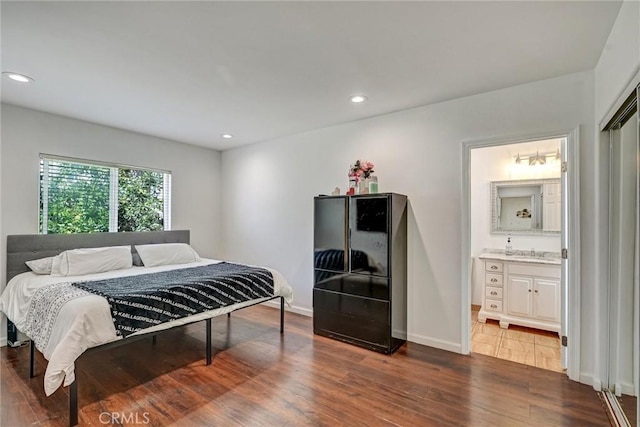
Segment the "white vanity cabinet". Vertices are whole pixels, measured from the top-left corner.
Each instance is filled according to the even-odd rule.
[[[503,311],[503,290],[504,276],[503,272],[504,262],[488,260],[484,262],[485,267],[484,278],[484,289],[483,308],[484,310],[492,313],[492,318]]]
[[[548,278],[543,278],[532,276],[521,276],[510,273],[507,286],[507,314],[514,316],[523,316],[529,318],[545,321],[556,322],[560,322],[560,279]]]
[[[532,312],[532,299],[533,277],[522,277],[513,275],[508,278],[508,307],[507,314],[511,315],[531,317]]]
[[[539,320],[555,322],[560,322],[560,313],[561,307],[560,303],[561,295],[561,285],[560,278],[556,279],[535,278],[534,281],[534,290],[532,306],[532,317]]]
[[[480,257],[484,262],[485,268],[484,295],[483,304],[478,316],[479,322],[486,322],[487,318],[497,320],[502,328],[508,328],[510,324],[514,324],[546,330],[560,332],[561,284],[561,268],[558,259],[557,264],[546,261],[539,261],[535,258],[516,258],[512,260],[503,255],[501,259],[491,259],[490,255],[484,254]]]

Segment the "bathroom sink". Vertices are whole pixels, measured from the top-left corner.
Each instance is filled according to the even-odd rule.
[[[499,252],[496,250],[486,250],[483,255],[497,259],[509,260],[521,262],[555,264],[559,264],[561,260],[560,254],[559,253],[543,251],[537,252],[533,256],[527,251],[518,251],[514,254],[506,255],[503,251]]]
[[[496,249],[484,249],[481,258],[483,256],[487,258],[500,259],[507,261],[511,260],[515,261],[548,264],[560,264],[561,259],[559,252],[540,251],[535,253],[535,255],[531,255],[531,251],[515,249],[513,254],[505,255],[504,250]]]

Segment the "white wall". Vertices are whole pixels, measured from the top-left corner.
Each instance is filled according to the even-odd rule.
[[[358,158],[374,161],[382,190],[407,194],[410,200],[408,258],[409,340],[460,352],[461,334],[461,162],[462,142],[467,140],[509,137],[582,127],[581,145],[593,145],[594,125],[593,72],[584,72],[556,78],[281,138],[251,146],[222,152],[222,207],[224,256],[242,261],[270,265],[282,271],[295,289],[294,305],[308,310],[312,309],[312,276],[313,196],[322,193],[327,194],[336,186],[347,187],[347,167]],[[583,369],[591,369],[590,353],[583,350]],[[583,252],[587,264],[593,261],[593,252],[588,245]],[[589,344],[590,322],[584,320],[585,345]],[[584,319],[589,319],[590,302],[588,298],[582,310]],[[588,290],[596,285],[585,275],[582,286]]]
[[[6,264],[6,236],[12,234],[27,234],[38,233],[39,173],[39,154],[43,153],[167,170],[172,171],[172,229],[190,229],[192,245],[202,256],[213,257],[218,255],[220,247],[220,152],[157,138],[9,105],[3,104],[1,112],[2,130],[1,184],[2,204],[0,211],[2,240],[0,254],[3,272]],[[6,340],[6,328],[3,315],[0,336]],[[0,290],[4,289],[5,274],[0,279]]]
[[[640,69],[640,2],[636,0],[623,2],[617,18],[606,42],[595,70],[596,94],[595,101],[597,122],[601,121],[617,99],[622,95],[622,91],[629,81]]]
[[[537,152],[544,153],[556,152],[560,147],[560,139],[531,142],[472,149],[470,163],[471,231],[471,255],[474,259],[472,275],[473,281],[472,304],[482,305],[482,285],[484,280],[483,267],[475,257],[479,256],[485,248],[504,250],[507,236],[491,233],[491,216],[490,181],[538,179],[560,178],[560,164],[549,161],[546,165],[536,166],[529,166],[526,159],[519,165],[515,163],[515,157],[533,154]],[[513,235],[511,238],[513,250],[530,250],[560,252],[560,236],[535,236]]]
[[[592,374],[594,387],[599,388],[602,383],[606,383],[608,372],[607,356],[609,351],[608,322],[608,308],[607,303],[609,299],[607,283],[609,279],[607,265],[608,254],[609,140],[608,136],[594,128],[596,144],[586,147],[583,151],[583,163],[581,167],[592,171],[591,175],[583,178],[589,181],[589,187],[594,191],[583,191],[583,206],[594,214],[587,217],[589,229],[593,231],[593,246],[599,249],[593,264],[586,265],[583,259],[583,272],[599,284],[587,298],[592,300],[593,311],[589,313],[593,323],[592,335],[594,343],[590,350],[593,354],[594,366]],[[595,123],[600,124],[631,81],[640,69],[640,3],[636,1],[624,1],[595,69]]]

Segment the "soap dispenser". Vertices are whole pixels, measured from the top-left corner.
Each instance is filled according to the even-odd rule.
[[[507,239],[507,241],[505,247],[505,255],[511,255],[513,252],[511,241],[511,237],[509,236]]]

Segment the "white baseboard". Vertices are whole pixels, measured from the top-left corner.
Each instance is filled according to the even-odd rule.
[[[625,394],[625,395],[634,396],[635,392],[634,385],[631,383],[622,382],[624,383],[616,383],[614,387],[616,395]],[[588,374],[580,374],[580,382],[588,385],[592,385],[596,391],[603,391],[601,380],[595,378]]]
[[[407,331],[405,330],[399,330],[395,329],[393,330],[392,331],[392,337],[397,338],[403,340],[407,340]]]
[[[629,383],[617,383],[615,386],[615,391],[616,395],[619,395],[619,393],[631,396],[635,396],[635,392],[634,385]]]
[[[591,374],[587,373],[580,373],[580,383],[581,383],[592,386],[595,390],[599,392],[603,390],[602,386],[602,382],[599,378],[595,377]]]
[[[291,312],[309,317],[313,317],[313,310],[297,306],[292,306],[290,307],[285,304],[285,311]],[[268,301],[261,304],[263,304],[275,308],[280,308],[280,302],[274,300]]]
[[[416,334],[408,333],[408,341],[452,352],[462,354],[461,344],[457,343],[428,337]]]
[[[1,338],[0,336],[0,347],[3,347],[7,345],[7,338],[6,336],[2,336]]]
[[[593,386],[594,384],[593,378],[592,374],[588,373],[580,373],[579,375],[578,382],[579,382],[586,385]]]

